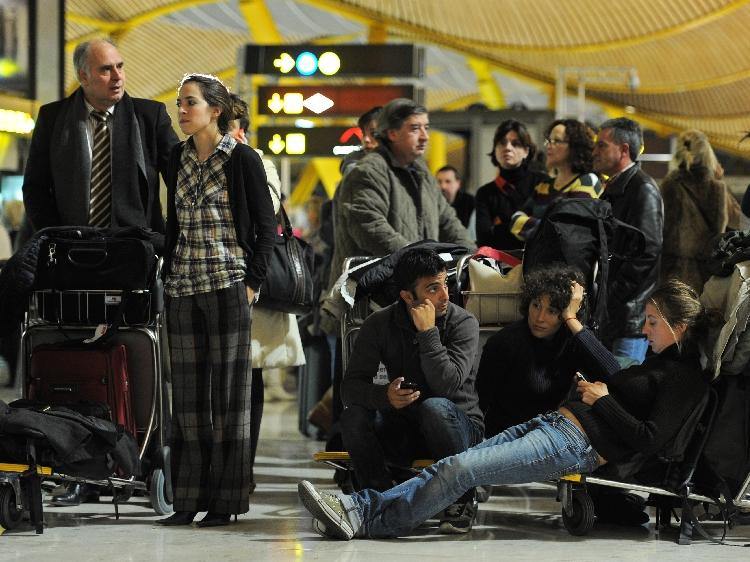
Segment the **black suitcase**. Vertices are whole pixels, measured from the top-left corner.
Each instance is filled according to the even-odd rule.
[[[322,397],[331,384],[330,361],[330,354],[327,341],[324,336],[313,336],[308,338],[303,347],[306,360],[306,364],[300,367],[298,381],[298,424],[299,430],[304,436],[319,438],[319,429],[307,421],[308,413]]]

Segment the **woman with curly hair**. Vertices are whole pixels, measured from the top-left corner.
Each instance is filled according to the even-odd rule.
[[[522,288],[520,308],[524,317],[500,330],[487,340],[484,346],[477,376],[477,389],[481,408],[485,416],[485,435],[489,437],[531,418],[538,413],[554,409],[562,400],[570,388],[572,378],[577,370],[587,371],[588,356],[573,344],[570,331],[564,326],[560,315],[571,300],[573,283],[585,284],[582,273],[569,266],[557,264],[534,271],[526,276]]]
[[[708,382],[704,379],[695,343],[698,335],[706,329],[707,316],[694,290],[673,279],[650,295],[646,305],[646,320],[643,330],[654,353],[642,364],[620,371],[618,361],[576,318],[583,299],[583,288],[577,283],[573,283],[571,299],[556,318],[564,323],[573,340],[596,366],[584,372],[585,378],[577,382],[577,398],[565,400],[559,407],[508,429],[457,455],[442,459],[411,479],[384,492],[368,489],[342,496],[320,492],[308,481],[299,482],[298,489],[302,502],[314,518],[314,528],[323,535],[338,539],[395,537],[405,535],[424,521],[450,504],[472,487],[493,484],[519,484],[555,479],[568,474],[589,473],[605,463],[627,460],[637,453],[656,455],[672,440],[708,391]]]
[[[676,151],[670,166],[671,170],[661,184],[661,190],[664,203],[664,216],[661,279],[678,278],[700,292],[710,275],[706,265],[712,239],[726,230],[732,211],[736,217],[733,226],[738,226],[737,203],[724,182],[720,181],[721,168],[714,152],[705,134],[697,130],[689,130],[679,134]]]
[[[554,179],[535,185],[530,202],[522,209],[512,215],[510,230],[520,240],[528,240],[535,232],[546,210],[553,202],[562,197],[585,198],[598,198],[603,189],[598,177],[592,170],[593,133],[588,126],[574,119],[560,119],[552,122],[545,131],[546,163],[548,170]]]

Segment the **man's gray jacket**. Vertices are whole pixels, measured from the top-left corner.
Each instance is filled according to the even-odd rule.
[[[359,405],[374,410],[391,409],[387,396],[387,385],[372,383],[381,363],[386,367],[390,381],[402,376],[418,384],[421,394],[420,398],[439,397],[450,399],[483,431],[483,419],[475,386],[478,361],[479,323],[469,312],[449,302],[447,314],[437,319],[437,326],[423,332],[416,331],[404,301],[400,301],[370,315],[361,327],[342,382],[341,392],[344,405]]]
[[[331,277],[331,284],[340,276],[345,258],[353,256],[385,256],[411,243],[426,239],[459,244],[474,250],[475,244],[438,187],[435,180],[422,159],[418,159],[407,168],[399,165],[386,147],[381,146],[361,159],[344,177],[334,199],[335,218],[335,241]]]

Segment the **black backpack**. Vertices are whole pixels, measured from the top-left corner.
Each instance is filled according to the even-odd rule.
[[[643,252],[645,247],[645,237],[642,231],[615,218],[609,202],[601,199],[591,198],[560,198],[549,206],[536,232],[526,243],[523,261],[524,274],[554,263],[564,263],[580,270],[586,279],[588,299],[587,305],[589,326],[596,332],[607,323],[607,287],[609,268],[609,259],[613,256],[608,248],[616,232],[623,230],[629,242],[627,255],[616,255],[620,259],[629,259]]]

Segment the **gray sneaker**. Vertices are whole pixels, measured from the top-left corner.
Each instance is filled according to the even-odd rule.
[[[302,480],[298,485],[298,493],[304,506],[313,516],[313,529],[321,535],[342,540],[351,540],[355,532],[344,507],[341,501],[337,496],[327,493],[319,493],[309,481]]]
[[[463,500],[446,508],[440,522],[439,529],[439,533],[444,534],[463,534],[471,531],[478,509],[478,505],[476,500],[472,498],[470,501]]]

